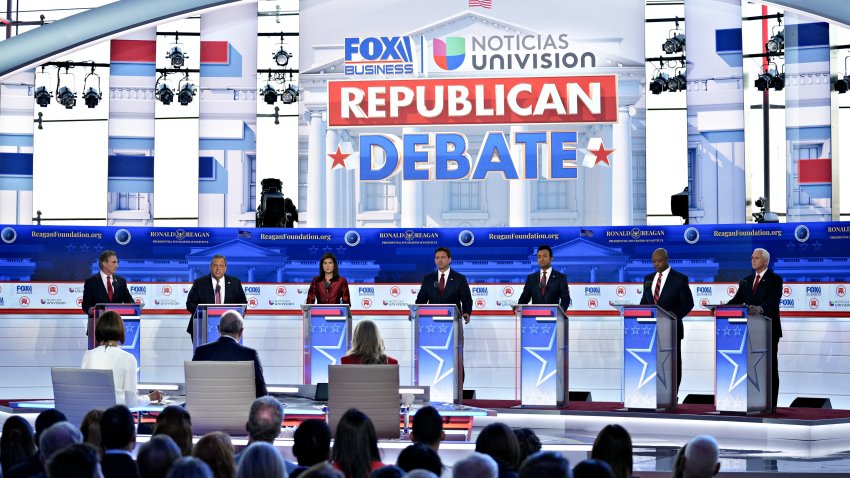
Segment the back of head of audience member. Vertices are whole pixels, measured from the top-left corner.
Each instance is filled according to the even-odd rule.
[[[139,448],[137,458],[137,463],[141,478],[165,478],[169,470],[176,461],[181,458],[181,450],[170,436],[163,434],[153,436]]]
[[[102,450],[102,445],[101,422],[103,414],[103,410],[95,409],[91,409],[84,417],[80,426],[80,430],[83,436],[84,443],[90,444],[99,450]]]
[[[380,462],[380,454],[377,444],[377,435],[372,421],[361,411],[352,408],[344,413],[339,422],[335,432],[332,453],[332,460],[347,478],[363,478],[370,474],[373,462]]]
[[[556,452],[538,452],[530,456],[526,460],[519,469],[518,478],[571,478],[570,465],[568,459]]]
[[[403,478],[406,474],[405,470],[396,465],[388,465],[379,468],[373,471],[369,477],[370,478]]]
[[[683,458],[682,469],[684,478],[709,478],[717,474],[720,470],[719,455],[719,447],[715,438],[709,435],[700,435],[693,438],[687,443]]]
[[[45,431],[56,423],[67,421],[66,416],[61,412],[55,409],[49,409],[42,412],[37,416],[35,423],[35,428],[34,443],[38,446],[40,446],[40,438],[44,431]]]
[[[12,415],[7,418],[2,428],[2,435],[0,435],[0,471],[6,473],[13,466],[32,456],[36,453],[36,448],[34,438],[34,430],[27,420],[20,416],[16,415]]]
[[[82,435],[78,428],[66,421],[62,421],[54,424],[43,432],[40,437],[39,444],[39,452],[43,463],[47,463],[53,454],[67,446],[78,443],[82,443]]]
[[[260,441],[271,443],[279,436],[284,412],[282,404],[274,397],[270,396],[262,396],[253,401],[250,409],[248,422],[246,424],[246,430],[249,434],[249,443]]]
[[[241,456],[237,474],[238,478],[287,478],[287,474],[284,462],[280,453],[270,444],[266,442],[254,442],[243,451]]]
[[[135,447],[136,435],[134,419],[131,411],[125,405],[116,405],[104,411],[101,421],[101,430],[102,442],[104,450],[120,449],[121,450],[131,450]]]
[[[303,474],[299,475],[299,478],[345,478],[342,472],[341,472],[328,463],[319,463],[306,470]]]
[[[199,459],[189,456],[185,456],[174,462],[174,463],[165,478],[214,478],[211,468],[206,463]]]
[[[412,470],[405,475],[408,478],[439,478],[439,475],[427,470],[421,469]]]
[[[77,443],[65,447],[55,452],[48,460],[46,466],[46,472],[47,478],[102,478],[99,462],[99,453],[97,449],[91,445],[86,443]]]
[[[615,478],[630,478],[632,475],[633,464],[632,447],[632,442],[629,433],[620,425],[612,424],[603,428],[597,436],[592,449],[590,458],[604,461],[609,464],[614,472]]]
[[[236,462],[234,456],[234,450],[230,436],[222,432],[213,432],[205,435],[198,441],[193,448],[193,456],[200,459],[209,465],[213,472],[215,478],[235,478],[236,474]]]
[[[418,469],[427,470],[437,475],[441,475],[443,470],[443,466],[439,455],[429,446],[423,443],[414,443],[403,450],[399,455],[396,464],[406,472]]]
[[[418,410],[414,416],[412,429],[410,437],[413,442],[422,443],[430,447],[436,451],[438,451],[440,444],[445,438],[445,434],[443,430],[443,420],[438,411],[433,406],[425,406]]]
[[[513,431],[506,424],[497,422],[486,426],[481,431],[476,441],[475,451],[489,455],[498,462],[512,470],[516,470],[519,463],[519,443]]]
[[[520,428],[516,429],[512,429],[518,441],[520,453],[519,464],[522,464],[526,458],[540,451],[542,447],[541,443],[534,431],[529,428]]]
[[[573,470],[573,478],[614,478],[614,473],[610,466],[605,461],[591,459],[587,459],[579,463]]]
[[[310,467],[318,463],[326,461],[330,458],[330,444],[331,436],[330,429],[325,420],[312,419],[302,421],[294,433],[292,451],[297,460],[299,466],[303,466]]]
[[[455,463],[453,467],[453,476],[462,477],[491,478],[498,478],[498,466],[495,460],[488,455],[482,453],[474,452],[465,458]]]
[[[183,407],[176,405],[170,405],[165,408],[157,417],[153,435],[165,434],[171,437],[180,449],[183,456],[190,456],[192,448],[192,430],[191,417],[188,411]]]

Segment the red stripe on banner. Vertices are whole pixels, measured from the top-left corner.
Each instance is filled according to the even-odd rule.
[[[636,310],[632,309],[626,309],[623,314],[626,317],[651,317],[655,316],[654,311],[646,309],[640,309]]]
[[[550,317],[554,316],[553,311],[549,310],[528,310],[522,309],[522,317]]]
[[[441,309],[425,308],[419,310],[419,316],[452,316],[452,309]]]
[[[832,179],[831,160],[829,157],[824,159],[807,159],[798,161],[798,172],[799,184],[808,184],[831,183]]]
[[[343,315],[341,310],[337,309],[333,310],[321,309],[311,309],[311,316],[339,316]]]
[[[200,63],[208,63],[229,64],[229,42],[225,41],[202,41],[201,46]]]
[[[730,310],[718,309],[715,312],[715,317],[743,317],[743,311],[739,309]]]
[[[134,308],[125,308],[111,307],[107,307],[103,310],[108,311],[114,311],[120,314],[125,315],[134,315],[138,313],[138,310]]]
[[[156,57],[156,42],[152,40],[111,40],[111,53],[110,55],[111,61],[120,62],[128,62],[155,63]]]

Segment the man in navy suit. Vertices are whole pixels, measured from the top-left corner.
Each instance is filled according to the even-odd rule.
[[[563,274],[554,270],[551,266],[553,258],[552,248],[546,244],[538,247],[537,260],[540,270],[528,275],[522,292],[518,300],[518,304],[558,304],[564,311],[568,308],[571,302],[567,277]]]
[[[472,299],[469,285],[465,276],[450,268],[451,256],[450,250],[444,247],[436,248],[434,259],[437,271],[428,274],[424,278],[415,302],[417,304],[455,304],[461,312],[465,323],[469,323],[472,309]]]
[[[101,430],[102,444],[105,451],[101,460],[101,467],[104,478],[139,478],[140,474],[135,460],[131,452],[136,447],[136,432],[133,414],[125,405],[116,405],[104,411],[101,420]]]
[[[683,325],[683,319],[694,307],[693,298],[686,275],[673,269],[669,265],[669,259],[667,251],[661,247],[653,251],[652,258],[653,266],[656,272],[645,276],[644,281],[643,293],[640,304],[645,305],[657,305],[673,316],[677,321],[677,337],[678,341],[677,354],[677,392],[681,383],[682,368],[681,342],[684,336]]]
[[[783,282],[782,278],[768,268],[771,255],[764,249],[758,248],[753,251],[751,258],[751,263],[754,273],[742,280],[736,294],[728,303],[733,304],[747,304],[750,314],[760,314],[771,319],[772,325],[772,350],[773,354],[772,393],[772,410],[776,409],[778,398],[779,381],[778,366],[778,344],[782,334],[780,318],[780,303],[782,295]]]
[[[135,303],[130,293],[125,279],[115,274],[118,267],[118,261],[115,251],[105,250],[100,253],[98,264],[101,271],[85,280],[84,287],[82,309],[89,317],[93,316],[95,305],[99,303]]]
[[[224,312],[221,316],[218,328],[221,337],[216,341],[197,347],[192,358],[193,361],[254,361],[256,396],[260,397],[268,394],[259,357],[256,350],[242,345],[237,342],[241,339],[244,329],[244,320],[238,312],[232,310]]]
[[[226,274],[226,258],[221,255],[214,255],[210,265],[210,275],[205,275],[195,280],[187,296],[186,308],[191,314],[187,331],[193,338],[193,321],[198,304],[247,304],[247,300],[240,280],[235,277]]]

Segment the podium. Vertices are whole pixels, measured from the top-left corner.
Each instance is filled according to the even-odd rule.
[[[244,304],[198,304],[196,310],[193,322],[193,350],[199,346],[218,340],[219,336],[218,325],[220,321],[221,315],[228,311],[238,311],[244,318],[247,306]]]
[[[461,404],[463,385],[463,334],[462,317],[456,305],[452,304],[410,304],[412,331],[412,357],[413,369],[412,386],[429,386],[431,401]]]
[[[98,319],[107,311],[114,311],[120,314],[124,322],[125,334],[125,340],[123,344],[118,347],[130,353],[136,358],[137,364],[141,364],[140,355],[140,328],[141,304],[111,303],[97,303],[94,308],[94,312],[93,316],[88,318],[87,327],[88,332],[87,345],[89,350],[93,349],[97,347],[96,334],[96,324]]]
[[[715,320],[716,361],[715,374],[715,406],[717,412],[754,414],[766,412],[771,409],[773,360],[772,345],[771,319],[759,314],[749,314],[747,306],[735,305],[725,305],[712,308]]]
[[[328,365],[338,365],[341,359],[351,347],[352,321],[349,304],[305,304],[301,306],[303,317],[303,384],[328,383]]]
[[[676,408],[677,403],[677,351],[678,347],[676,319],[663,309],[654,305],[624,305],[622,309],[623,334],[623,385],[624,405],[626,409],[661,410]]]
[[[569,356],[569,333],[568,320],[561,308],[557,304],[517,305],[516,312],[520,328],[520,390],[521,406],[526,407],[542,406],[562,408],[568,406],[569,388],[568,372]]]

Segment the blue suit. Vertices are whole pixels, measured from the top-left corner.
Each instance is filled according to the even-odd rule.
[[[439,291],[439,272],[435,271],[425,276],[415,302],[417,304],[454,304],[458,307],[462,314],[471,314],[472,310],[472,299],[469,285],[465,276],[457,272],[451,268],[445,282],[445,288],[442,296]]]
[[[518,304],[558,304],[564,311],[568,308],[571,302],[568,282],[566,275],[550,268],[549,273],[549,277],[547,277],[545,294],[541,292],[540,283],[540,270],[534,273],[528,275],[522,292],[518,300]]]

